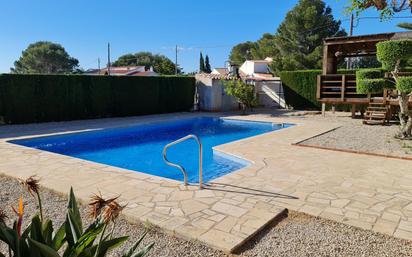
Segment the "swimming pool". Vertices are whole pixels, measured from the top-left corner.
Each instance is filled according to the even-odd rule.
[[[215,146],[292,126],[292,124],[276,124],[265,122],[257,122],[208,117],[193,118],[151,123],[133,126],[76,133],[9,141],[12,143],[87,160],[149,174],[168,178],[176,180],[183,181],[183,176],[180,170],[166,165],[163,160],[162,152],[165,145],[189,134],[196,134],[200,139],[203,146],[203,180],[206,182],[249,165],[248,161],[213,150]],[[193,139],[170,147],[167,153],[168,159],[172,162],[182,165],[188,173],[188,182],[193,183],[198,183],[198,145]]]

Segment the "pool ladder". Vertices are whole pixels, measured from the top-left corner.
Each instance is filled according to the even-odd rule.
[[[187,140],[189,139],[193,139],[198,143],[199,147],[199,189],[202,189],[203,187],[202,165],[202,144],[198,136],[191,134],[184,137],[170,143],[166,145],[163,149],[163,158],[166,164],[173,167],[177,168],[181,170],[184,176],[184,185],[187,186],[188,184],[187,177],[187,173],[183,166],[170,162],[167,158],[167,149],[172,146]]]

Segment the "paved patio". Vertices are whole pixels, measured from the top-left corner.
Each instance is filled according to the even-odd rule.
[[[12,138],[68,132],[73,131],[131,125],[156,120],[187,117],[201,114],[174,114],[131,118],[98,120],[0,127],[0,174],[21,178],[36,174],[42,178],[42,185],[61,193],[67,193],[72,184],[80,200],[87,202],[90,196],[100,190],[105,197],[121,194],[121,200],[128,203],[127,209],[123,212],[130,220],[143,222],[148,221],[177,235],[191,239],[197,239],[213,247],[231,252],[281,214],[286,208],[403,238],[412,239],[412,174],[411,161],[299,147],[292,144],[335,128],[340,125],[315,121],[273,117],[269,115],[230,116],[230,118],[279,122],[290,122],[299,124],[293,127],[242,140],[217,147],[217,149],[251,160],[255,163],[248,167],[221,177],[211,182],[208,188],[200,191],[194,186],[185,187],[175,181],[65,156],[15,145],[5,142]]]

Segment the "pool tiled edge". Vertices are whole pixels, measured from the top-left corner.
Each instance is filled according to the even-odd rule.
[[[412,233],[408,230],[412,221],[412,175],[410,175],[410,162],[368,156],[299,147],[292,144],[337,127],[337,124],[288,119],[287,122],[297,123],[298,126],[261,135],[216,147],[220,151],[253,161],[252,165],[219,178],[212,181],[210,189],[198,190],[196,186],[185,187],[175,181],[60,155],[19,146],[6,143],[7,138],[0,140],[0,173],[19,178],[25,178],[36,173],[42,180],[42,185],[48,188],[66,194],[71,184],[81,201],[87,202],[90,196],[100,190],[105,197],[121,194],[121,201],[129,204],[123,213],[131,220],[142,222],[148,221],[168,231],[189,239],[197,239],[215,248],[230,252],[252,236],[269,222],[283,213],[286,208],[330,219],[366,229],[370,229],[399,237],[412,239]],[[245,116],[234,116],[230,118],[277,122],[284,122],[285,118],[276,118],[258,115]],[[124,119],[124,124],[138,121],[138,119]],[[388,220],[387,217],[395,217],[397,220]],[[392,167],[394,171],[388,171],[386,167]],[[106,125],[111,123],[106,120]]]

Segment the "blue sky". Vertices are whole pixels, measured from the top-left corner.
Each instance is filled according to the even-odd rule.
[[[107,59],[106,55],[107,41],[112,45],[112,60],[128,52],[149,51],[163,54],[174,59],[174,45],[182,47],[179,53],[179,63],[187,73],[198,69],[199,51],[209,55],[213,67],[223,66],[233,45],[249,40],[256,40],[265,32],[274,32],[287,13],[298,1],[294,0],[210,0],[206,1],[186,0],[126,0],[122,1],[106,0],[66,0],[62,1],[42,0],[25,0],[13,1],[0,0],[0,24],[2,24],[0,32],[0,72],[8,72],[13,63],[30,43],[40,40],[47,40],[62,44],[70,55],[79,59],[81,68],[97,68],[97,57],[101,58],[104,64]],[[400,31],[395,25],[399,22],[412,19],[398,19],[383,22],[365,19],[360,21],[353,34],[358,34]],[[332,7],[336,19],[347,19],[344,13],[344,7],[348,0],[326,0],[327,4]],[[376,11],[363,13],[362,16],[377,16]],[[344,21],[341,26],[348,30],[349,22]],[[400,15],[411,15],[406,12]]]

